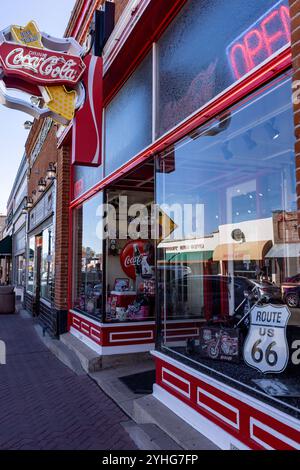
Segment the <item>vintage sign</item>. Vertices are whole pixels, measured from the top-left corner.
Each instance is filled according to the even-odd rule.
[[[40,32],[34,21],[30,21],[25,27],[13,25],[0,32],[0,103],[10,108],[25,112],[38,119],[49,117],[63,125],[68,125],[73,120],[72,163],[81,165],[100,166],[102,159],[102,142],[101,138],[102,122],[102,85],[103,77],[102,58],[87,54],[86,50],[73,38],[58,39]],[[16,89],[24,93],[24,99],[16,97],[10,94],[9,89]]]
[[[199,352],[200,356],[206,358],[231,362],[239,362],[240,356],[240,332],[238,329],[213,327],[200,327]]]
[[[94,56],[88,55],[84,58],[85,67],[85,71],[82,78],[82,82],[85,89],[85,99],[84,104],[76,113],[72,129],[72,163],[76,164],[92,166],[98,166],[101,164],[102,134],[102,108],[101,104],[103,100],[103,88],[102,84],[103,68],[103,63],[102,58]]]
[[[40,50],[35,47],[19,46],[17,48],[15,44],[3,43],[0,46],[0,61],[5,75],[10,76],[15,76],[23,78],[32,83],[39,85],[50,86],[54,84],[65,85],[76,85],[80,79],[85,69],[84,63],[80,57],[72,56],[62,53],[58,53],[54,51]]]
[[[244,359],[247,364],[263,373],[279,373],[284,371],[288,363],[289,357],[289,351],[286,332],[287,325],[291,314],[288,308],[284,305],[277,305],[267,304],[260,306],[256,305],[250,312],[250,325],[248,335],[245,341],[243,353]]]
[[[82,76],[85,70],[85,65],[82,57],[85,51],[73,38],[59,39],[53,38],[40,32],[36,24],[31,21],[24,27],[14,25],[0,32],[0,74],[2,85],[0,89],[0,103],[12,108],[26,112],[36,118],[49,116],[60,123],[66,125],[73,119],[76,109],[80,107],[84,100],[84,90],[80,82]],[[12,97],[9,93],[10,88],[17,89],[27,94],[31,94],[36,97],[36,104],[28,103],[28,96],[23,99]]]
[[[121,266],[125,274],[132,279],[136,279],[138,277],[145,279],[150,279],[153,275],[153,271],[152,267],[154,263],[153,254],[153,247],[152,243],[147,240],[134,240],[127,243],[123,249],[120,255],[120,260]]]

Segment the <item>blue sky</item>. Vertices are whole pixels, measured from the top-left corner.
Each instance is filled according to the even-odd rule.
[[[24,25],[32,19],[36,21],[41,31],[44,31],[54,36],[61,37],[64,32],[72,10],[75,4],[75,0],[53,0],[49,1],[37,0],[10,0],[1,2],[0,29],[1,30],[12,24]],[[23,129],[23,122],[31,117],[18,111],[10,110],[2,106],[0,108],[0,140],[1,144],[0,157],[0,213],[6,213],[6,203],[11,190],[18,166],[24,151],[24,145],[29,132]]]

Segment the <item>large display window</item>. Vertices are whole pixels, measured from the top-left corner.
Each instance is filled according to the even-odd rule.
[[[160,328],[158,335],[158,347],[167,354],[241,389],[252,393],[298,416],[300,401],[300,285],[299,281],[300,267],[299,210],[297,206],[292,95],[291,79],[288,74],[268,85],[235,107],[228,110],[205,126],[199,128],[159,157],[156,175],[156,190],[157,202],[171,220],[170,228],[157,243],[158,289],[158,313]],[[186,328],[182,333],[182,340],[173,341],[167,329],[177,319],[192,321],[197,325],[197,334],[190,335]]]
[[[108,175],[125,163],[139,152],[148,146],[152,141],[152,53],[151,51],[123,86],[122,88],[109,104],[105,111],[105,175]]]
[[[53,228],[52,226],[45,229],[42,234],[41,262],[41,266],[40,281],[41,285],[40,290],[40,297],[50,302],[53,294],[53,239]]]
[[[106,285],[107,289],[106,314],[106,322],[136,322],[154,320],[155,308],[155,275],[154,242],[151,236],[151,221],[149,217],[154,200],[154,166],[151,162],[117,183],[107,191],[108,214],[110,212],[109,224],[110,232],[107,239],[106,264]]]
[[[29,238],[28,249],[28,255],[27,276],[27,291],[31,293],[32,294],[34,294],[35,290],[35,285],[36,281],[35,276],[36,251],[36,248],[35,237],[33,236]]]
[[[103,319],[103,214],[102,210],[103,194],[99,193],[98,195],[76,208],[73,212],[74,241],[73,244],[73,307],[100,321]]]
[[[280,49],[290,42],[290,25],[288,0],[249,0],[245,1],[237,0],[188,0],[182,10],[157,43],[158,78],[158,102],[157,137],[168,131],[207,103],[235,82],[244,76]]]

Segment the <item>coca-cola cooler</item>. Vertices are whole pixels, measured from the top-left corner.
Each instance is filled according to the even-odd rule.
[[[111,303],[117,308],[126,308],[136,300],[136,292],[134,291],[111,291]]]

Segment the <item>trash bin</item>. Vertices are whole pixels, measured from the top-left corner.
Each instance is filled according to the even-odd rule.
[[[15,296],[14,287],[12,286],[0,286],[0,314],[6,314],[15,313]]]

